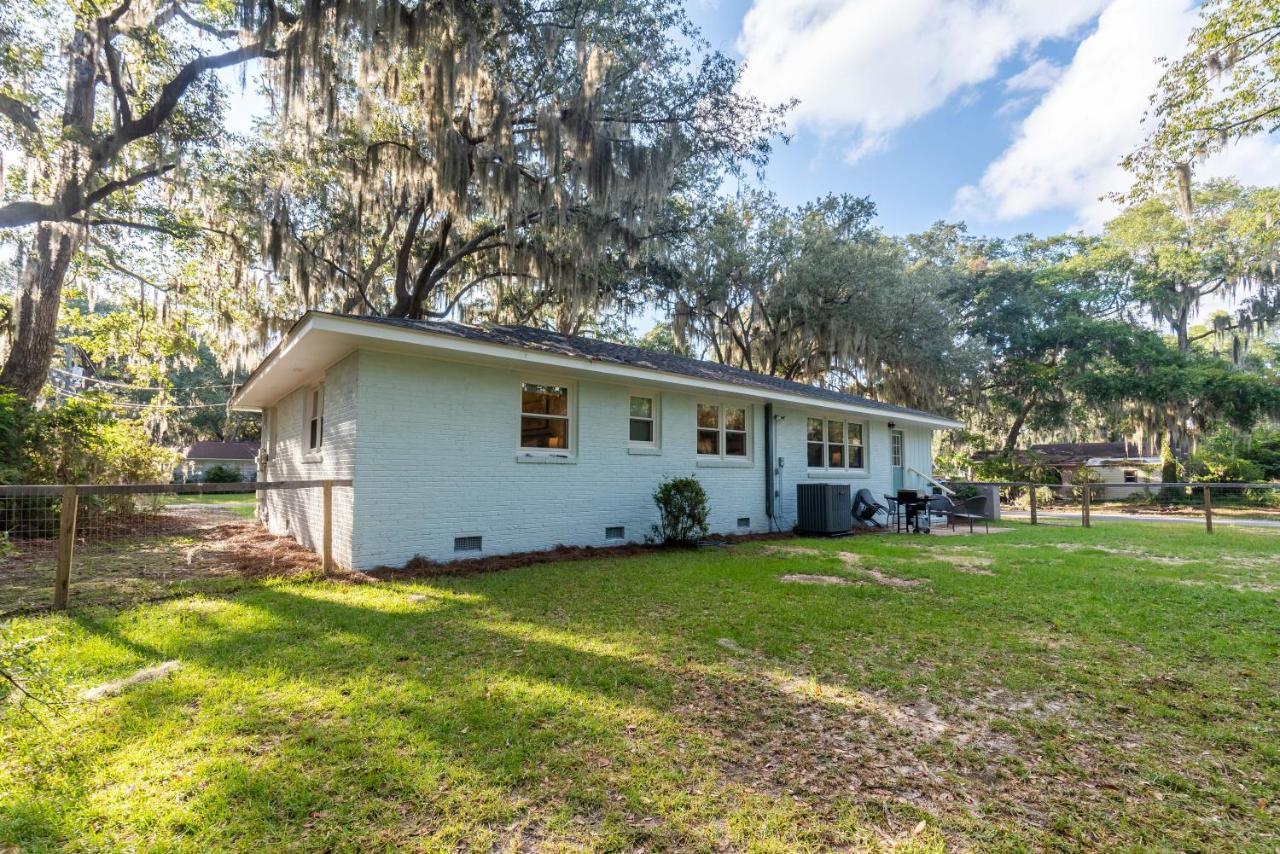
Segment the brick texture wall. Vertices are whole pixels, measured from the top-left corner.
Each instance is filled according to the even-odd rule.
[[[273,481],[351,478],[355,470],[357,434],[357,413],[356,409],[359,353],[353,353],[326,370],[324,380],[324,440],[319,453],[309,453],[307,400],[311,387],[297,389],[282,399],[266,413],[264,444],[268,453],[268,462],[259,479]],[[305,546],[319,551],[322,540],[322,490],[318,488],[267,490],[259,507],[263,521],[273,533],[290,536]],[[335,562],[342,566],[353,566],[353,488],[335,487],[333,508],[333,549]]]

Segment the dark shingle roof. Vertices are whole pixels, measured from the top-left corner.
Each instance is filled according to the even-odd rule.
[[[259,448],[259,443],[252,442],[197,441],[184,450],[185,459],[207,459],[252,460],[256,458]]]
[[[531,327],[498,325],[481,327],[449,322],[349,315],[338,315],[350,319],[455,337],[464,339],[659,371],[712,381],[789,394],[800,395],[841,404],[859,406],[884,412],[935,419],[943,417],[929,412],[886,404],[863,397],[752,372],[718,363],[584,337],[568,335]]]
[[[1100,458],[1121,458],[1140,455],[1136,445],[1124,442],[1084,442],[1082,443],[1047,443],[1030,445],[1030,450],[1040,453],[1052,462],[1082,462],[1089,459]]]

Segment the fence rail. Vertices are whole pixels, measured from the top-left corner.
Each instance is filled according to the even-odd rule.
[[[156,539],[178,540],[198,527],[193,520],[202,513],[213,513],[216,519],[235,522],[257,514],[256,500],[265,492],[321,489],[322,533],[318,549],[322,568],[328,572],[333,570],[333,488],[353,486],[350,478],[256,482],[179,484],[45,484],[0,486],[0,585],[18,591],[49,583],[38,580],[53,567],[53,609],[66,609],[70,598],[72,576],[78,547],[144,543]],[[232,506],[221,502],[200,507],[183,506],[182,501],[165,501],[165,496],[229,496],[246,495],[246,503],[234,502],[240,513],[215,508]],[[138,556],[136,552],[116,556],[111,572]],[[0,614],[15,603],[12,596],[0,596]],[[247,507],[249,495],[254,497],[255,506]],[[30,608],[29,598],[17,604]]]
[[[1012,489],[1027,491],[1030,524],[1041,524],[1040,517],[1044,509],[1040,505],[1039,490],[1046,489],[1064,498],[1063,493],[1079,493],[1079,508],[1081,527],[1092,527],[1093,505],[1095,500],[1105,500],[1108,490],[1123,491],[1123,500],[1137,497],[1160,500],[1161,505],[1169,506],[1181,504],[1170,499],[1176,493],[1199,492],[1200,512],[1203,516],[1206,532],[1212,534],[1214,527],[1213,492],[1271,491],[1280,496],[1280,483],[1200,482],[1113,482],[1081,481],[1058,483],[1046,483],[1026,481],[988,481],[952,480],[947,482],[952,489],[967,487],[994,487],[999,490]]]

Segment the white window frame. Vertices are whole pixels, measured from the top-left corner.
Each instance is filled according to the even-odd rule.
[[[825,474],[839,474],[866,475],[869,470],[869,447],[870,422],[845,418],[831,418],[820,415],[807,415],[805,421],[805,454],[806,464],[810,472]],[[843,434],[844,466],[830,466],[830,426],[833,422],[842,425]],[[808,463],[810,445],[820,444],[809,440],[809,423],[812,419],[822,423],[822,466],[813,466]],[[862,466],[856,467],[849,465],[850,431],[850,427],[858,427],[861,431]]]
[[[661,447],[661,396],[657,392],[641,389],[633,389],[628,391],[626,421],[626,433],[628,450],[640,452],[655,452]],[[650,420],[652,427],[650,441],[641,441],[630,439],[630,428],[632,420]],[[631,398],[643,398],[651,401],[651,415],[649,419],[638,418],[631,416]]]
[[[746,465],[751,463],[753,458],[753,411],[751,405],[743,402],[728,400],[711,400],[703,399],[695,401],[694,416],[695,455],[698,461],[717,462]],[[717,453],[711,454],[703,453],[697,450],[698,432],[711,429],[699,426],[697,418],[699,406],[717,406]],[[729,431],[726,426],[725,412],[730,408],[743,410],[745,414],[745,431]],[[731,432],[744,434],[744,455],[730,455],[726,453],[727,445],[727,435]]]
[[[325,396],[325,384],[322,382],[308,387],[304,404],[304,441],[306,445],[306,454],[313,456],[321,455],[324,444]],[[313,427],[315,428],[313,440]]]
[[[515,443],[517,451],[517,459],[521,461],[567,461],[576,460],[578,443],[577,392],[576,384],[562,378],[546,376],[526,376],[519,380],[516,391],[516,404]],[[525,417],[545,418],[563,420],[567,422],[566,434],[569,445],[568,449],[525,447],[522,443],[522,422]],[[537,413],[525,413],[523,409],[523,392],[526,385],[546,386],[564,388],[567,396],[565,416],[544,415]]]

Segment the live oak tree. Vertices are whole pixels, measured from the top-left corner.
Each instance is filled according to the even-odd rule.
[[[63,287],[76,254],[85,248],[94,229],[105,224],[146,229],[162,227],[153,222],[132,221],[131,201],[140,188],[178,176],[184,155],[215,142],[221,125],[222,97],[211,72],[279,54],[301,30],[298,17],[268,2],[243,6],[183,0],[161,3],[125,0],[102,7],[88,0],[62,5],[28,1],[4,5],[0,20],[6,46],[0,66],[0,143],[21,153],[17,162],[8,164],[0,202],[0,231],[15,253],[8,357],[0,374],[0,382],[33,399],[43,385],[53,348]]]
[[[584,0],[571,4],[539,2],[480,8],[474,20],[441,28],[433,17],[410,19],[424,33],[373,65],[352,63],[338,40],[317,49],[330,73],[321,92],[311,81],[280,106],[280,126],[245,159],[252,178],[235,204],[249,223],[266,222],[264,253],[299,305],[402,318],[457,316],[552,326],[576,332],[617,299],[631,299],[648,263],[662,257],[684,200],[708,191],[725,171],[763,163],[782,112],[737,93],[738,68],[725,56],[705,50],[677,2]],[[304,110],[316,102],[327,104],[322,116]],[[323,135],[308,132],[316,121],[326,126]]]
[[[1280,6],[1271,0],[1205,0],[1200,9],[1201,21],[1189,38],[1187,53],[1168,62],[1147,115],[1148,134],[1142,145],[1123,161],[1137,179],[1132,197],[1141,198],[1153,193],[1171,189],[1182,215],[1189,219],[1192,213],[1191,185],[1195,164],[1247,136],[1273,132],[1280,126]]]
[[[1103,238],[1092,252],[1091,264],[1127,280],[1128,296],[1173,333],[1179,349],[1186,353],[1197,340],[1213,336],[1232,339],[1232,348],[1238,355],[1244,342],[1280,316],[1280,188],[1246,188],[1231,180],[1215,180],[1192,187],[1186,212],[1176,193],[1166,192],[1134,204],[1105,225]],[[1192,321],[1203,302],[1212,298],[1231,297],[1236,306],[1231,314],[1218,314],[1208,330],[1192,332]]]
[[[964,370],[956,354],[948,307],[941,295],[947,285],[935,264],[906,244],[885,236],[873,223],[875,207],[868,199],[845,195],[825,197],[795,209],[783,208],[768,194],[748,193],[705,210],[661,281],[677,342],[705,352],[717,361],[789,379],[822,382],[897,403],[920,406],[941,404],[939,377]]]
[[[735,94],[736,66],[724,56],[688,49],[696,34],[673,3],[415,2],[392,0],[314,0],[304,3],[124,0],[106,9],[83,1],[63,10],[30,0],[6,7],[0,22],[15,39],[48,47],[16,61],[7,52],[0,90],[0,133],[24,155],[4,184],[0,221],[17,253],[9,355],[0,380],[29,398],[38,394],[49,366],[64,283],[78,251],[104,249],[90,242],[95,229],[134,229],[178,236],[209,235],[200,276],[180,296],[201,300],[213,327],[242,353],[266,339],[287,309],[317,305],[416,318],[454,306],[484,281],[510,288],[533,282],[572,304],[600,287],[596,263],[628,263],[661,234],[659,222],[674,190],[707,182],[707,168],[763,161],[780,113]],[[265,142],[226,161],[221,117],[226,100],[211,71],[255,61],[273,105]],[[195,217],[173,216],[174,200],[191,206]]]

